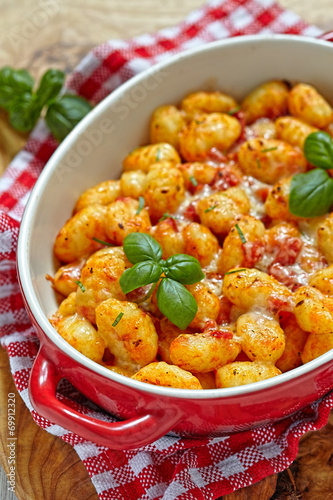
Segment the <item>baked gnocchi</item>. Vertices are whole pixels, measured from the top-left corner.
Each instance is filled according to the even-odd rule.
[[[108,179],[82,193],[73,208],[73,214],[60,230],[54,242],[54,254],[59,264],[52,277],[47,275],[59,298],[59,307],[50,320],[57,332],[73,347],[89,358],[115,372],[142,382],[160,386],[199,390],[234,387],[275,377],[312,360],[333,348],[333,212],[309,219],[290,212],[289,203],[294,175],[312,171],[313,167],[307,159],[304,143],[311,132],[333,130],[333,108],[317,89],[306,83],[289,84],[283,81],[264,82],[239,103],[227,93],[198,91],[184,97],[178,106],[172,103],[157,108],[152,115],[149,129],[150,141],[127,154],[123,161],[123,172],[118,180]],[[126,242],[136,234],[151,238],[157,257],[152,256],[149,249],[134,257],[126,251]],[[188,323],[173,321],[166,311],[174,308],[174,315],[182,316],[182,293],[195,305]],[[129,285],[124,289],[124,277],[139,264],[141,269],[140,286]],[[176,299],[167,304],[161,299],[163,286],[175,287]],[[182,265],[184,258],[187,264],[202,267],[194,280]]]

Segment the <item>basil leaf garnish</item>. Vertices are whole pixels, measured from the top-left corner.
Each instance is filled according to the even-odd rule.
[[[157,289],[157,302],[159,310],[175,325],[182,330],[186,329],[196,315],[198,308],[196,301],[190,292],[180,283],[171,279],[163,278]]]
[[[142,286],[157,282],[161,276],[162,270],[160,266],[155,262],[150,260],[148,261],[140,262],[136,264],[131,268],[127,269],[121,276],[119,281],[122,291],[126,294]]]
[[[329,176],[327,172],[321,169],[315,169],[308,172],[295,175],[291,181],[291,188],[289,198],[289,211],[294,215],[301,217],[313,217],[322,215],[328,212],[333,202],[333,179]]]
[[[133,264],[147,260],[152,260],[158,263],[162,256],[162,249],[159,243],[151,236],[147,234],[143,233],[131,233],[125,238],[123,246],[125,254],[128,260]]]
[[[205,276],[200,266],[199,261],[195,258],[191,256],[183,254],[177,254],[168,258],[164,269],[166,277],[170,278],[179,282],[183,284],[188,285],[196,283],[202,280]]]
[[[318,131],[308,135],[304,143],[304,154],[307,160],[313,165],[320,168],[325,169],[333,169],[333,142],[331,136],[327,133],[322,131]]]

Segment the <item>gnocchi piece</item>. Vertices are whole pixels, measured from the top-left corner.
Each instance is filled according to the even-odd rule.
[[[276,133],[275,124],[273,120],[269,120],[268,118],[261,118],[252,123],[248,128],[249,131],[250,129],[250,135],[252,135],[255,137],[262,137],[266,139],[276,139]]]
[[[282,220],[291,221],[300,220],[301,218],[294,215],[290,213],[289,208],[289,201],[291,178],[284,178],[277,182],[274,186],[270,191],[265,202],[265,209],[266,213],[271,219],[276,220]]]
[[[158,386],[170,387],[184,389],[189,389],[200,390],[202,387],[198,379],[189,372],[182,369],[176,366],[170,365],[162,361],[163,362],[153,362],[142,368],[134,375],[133,374],[132,379]]]
[[[170,356],[170,346],[173,341],[180,335],[184,332],[170,322],[167,318],[163,317],[159,322],[158,333],[158,353],[161,359],[167,363],[172,364]]]
[[[77,201],[74,209],[74,213],[78,212],[87,206],[96,204],[101,205],[107,205],[115,200],[121,193],[120,180],[108,180],[103,182],[102,182],[95,186],[86,190],[86,191],[81,194]]]
[[[123,164],[123,170],[126,171],[137,170],[141,170],[145,173],[147,173],[151,165],[159,161],[167,161],[176,164],[180,163],[180,158],[176,150],[172,145],[163,142],[152,145],[143,146],[135,149],[124,159]]]
[[[268,379],[281,374],[281,372],[278,368],[271,364],[243,361],[237,361],[219,368],[216,372],[216,387],[219,388],[235,387],[249,384]]]
[[[251,361],[259,361],[274,364],[283,355],[285,348],[285,336],[283,331],[280,327],[276,320],[264,316],[260,313],[256,312],[251,312],[240,316],[237,321],[237,333],[241,338],[241,345],[243,351]]]
[[[50,275],[46,275],[47,279],[52,282],[53,287],[57,292],[66,297],[71,293],[76,291],[77,287],[77,282],[80,278],[82,268],[85,263],[85,259],[80,259],[82,260],[72,262],[69,264],[59,267],[53,279]]]
[[[243,309],[248,310],[254,307],[263,307],[267,308],[274,314],[281,310],[290,311],[293,306],[292,294],[287,287],[281,284],[271,276],[254,268],[252,269],[246,269],[230,274],[225,275],[223,283],[223,295],[227,297],[234,305]]]
[[[142,367],[152,362],[156,357],[158,346],[158,337],[152,320],[149,315],[140,309],[136,304],[126,301],[120,301],[114,298],[110,298],[100,304],[96,309],[96,321],[99,332],[104,339],[106,345],[115,357],[116,365],[129,370],[133,369],[136,371]]]
[[[253,267],[263,256],[265,248],[265,227],[263,223],[257,219],[249,215],[244,215],[236,218],[236,222],[231,228],[223,243],[221,255],[218,261],[218,272],[224,274],[232,268],[243,267]],[[242,240],[239,231],[240,230],[245,240],[244,244]],[[236,228],[236,223],[239,229]]]
[[[246,175],[250,175],[265,183],[274,184],[282,178],[301,172],[305,172],[307,167],[307,162],[302,152],[284,141],[270,139],[258,138],[256,139],[251,139],[242,144],[238,153],[238,159],[241,167]]]
[[[107,235],[110,239],[110,240],[118,245],[122,245],[126,236],[134,232],[149,233],[151,228],[151,223],[148,211],[145,207],[139,210],[139,201],[131,198],[127,198],[119,198],[107,207],[106,222],[106,229]]]
[[[187,285],[186,287],[195,299],[198,305],[198,309],[196,315],[188,327],[198,330],[202,330],[205,328],[206,322],[211,320],[214,321],[217,319],[219,313],[220,307],[220,302],[218,297],[203,283],[200,282],[192,285]]]
[[[199,114],[196,119],[192,120],[189,125],[185,127],[180,135],[180,141],[179,146],[181,155],[186,161],[191,162],[204,161],[207,157],[212,149],[215,148],[221,151],[228,150],[237,140],[240,136],[241,132],[241,124],[235,117],[221,113]]]
[[[289,94],[288,103],[289,110],[292,115],[305,121],[314,127],[323,128],[327,127],[333,119],[333,112],[331,107],[324,98],[313,86],[303,83],[299,83],[293,87]]]
[[[275,124],[276,130],[276,134],[278,139],[285,141],[289,143],[293,146],[295,146],[303,150],[304,142],[307,136],[312,133],[318,131],[317,128],[312,126],[297,118],[290,116],[282,116],[276,120]]]
[[[303,364],[307,363],[315,359],[324,354],[333,348],[333,335],[332,331],[327,333],[318,335],[314,333],[310,333],[307,338],[303,351],[301,356]]]
[[[121,300],[126,300],[126,297],[122,291],[119,282],[120,277],[127,268],[132,267],[126,258],[122,247],[114,247],[112,248],[106,248],[99,251],[92,255],[87,261],[82,270],[81,277],[81,281],[82,287],[77,287],[77,297],[76,301],[77,311],[88,319],[95,324],[95,310],[97,306],[107,299],[111,297]]]
[[[241,105],[242,110],[245,112],[246,119],[246,123],[251,124],[256,120],[263,117],[273,119],[285,113],[287,109],[289,90],[288,86],[283,81],[271,81],[261,85],[253,90],[243,101]]]
[[[194,187],[195,187],[193,183],[204,184],[211,184],[214,180],[217,172],[217,168],[207,163],[193,162],[195,163],[184,163],[179,166],[179,168],[183,175],[186,189],[192,191]]]
[[[196,114],[207,113],[226,113],[237,108],[237,103],[234,98],[230,96],[219,91],[207,92],[200,91],[188,95],[182,100],[181,105],[181,109],[185,111],[187,115],[192,119],[194,118]]]
[[[60,304],[57,313],[60,317],[71,316],[75,314],[77,312],[76,307],[76,292],[71,292]]]
[[[149,211],[152,218],[158,219],[166,213],[171,214],[175,212],[182,201],[183,201],[185,194],[183,177],[178,168],[164,168],[153,169],[147,174],[145,190],[144,196],[146,204],[149,206]]]
[[[105,225],[107,209],[105,206],[93,205],[89,205],[78,212],[70,219],[68,220],[58,234],[54,244],[54,254],[62,263],[68,263],[85,258],[97,250],[101,245],[92,238],[103,240],[107,240]]]
[[[102,362],[105,346],[105,342],[99,333],[87,319],[79,314],[74,314],[74,315],[62,317],[56,327],[57,331],[61,336],[65,340],[73,347],[85,356],[98,363]]]
[[[250,202],[245,192],[241,188],[233,187],[222,192],[218,192],[203,198],[198,202],[196,207],[201,223],[210,229],[214,234],[224,234],[228,232],[231,227],[233,221],[239,214],[247,214],[250,209]]]
[[[319,249],[323,254],[329,264],[333,264],[333,213],[331,213],[319,226],[317,230],[318,246]]]
[[[241,345],[233,340],[233,335],[231,330],[224,329],[223,331],[209,332],[193,334],[181,334],[170,344],[170,357],[172,362],[181,368],[194,373],[199,372],[209,372],[235,360],[241,350]],[[223,336],[218,336],[225,333],[227,338],[223,338]]]
[[[305,286],[298,289],[295,293],[295,305],[294,312],[298,325],[304,330],[319,335],[333,332],[333,298],[323,294],[318,290],[309,286]]]
[[[124,197],[138,198],[144,194],[144,190],[146,179],[146,174],[140,170],[131,170],[122,174],[120,180],[121,192]]]
[[[185,247],[185,253],[194,257],[197,259],[202,267],[207,267],[218,254],[221,249],[218,240],[209,229],[201,224],[193,222],[184,227],[183,231],[183,235]]]
[[[161,246],[163,251],[163,255],[162,256],[165,260],[175,254],[180,254],[184,253],[184,239],[182,231],[179,230],[176,223],[174,219],[168,217],[165,219],[160,221],[154,227],[152,231],[152,235]]]
[[[315,273],[310,276],[309,281],[309,285],[317,289],[325,295],[333,295],[333,265],[322,269],[317,270]]]
[[[285,342],[286,346],[282,355],[275,364],[277,368],[281,370],[283,373],[291,370],[301,365],[302,363],[302,354],[308,335],[308,333],[301,329],[298,324],[294,315],[290,315],[281,321],[280,325],[284,332],[285,336]]]
[[[179,134],[187,123],[186,114],[172,105],[168,105],[166,106],[162,106],[156,109],[153,114],[150,125],[150,137],[151,143],[167,143],[171,145],[177,150],[179,146]]]

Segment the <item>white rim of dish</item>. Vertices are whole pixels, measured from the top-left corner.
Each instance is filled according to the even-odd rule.
[[[94,122],[105,109],[112,105],[125,90],[134,86],[144,80],[150,75],[190,57],[195,54],[209,52],[213,49],[231,45],[239,45],[252,43],[275,42],[286,43],[292,41],[298,44],[317,44],[333,51],[333,46],[331,42],[295,35],[251,35],[215,41],[183,52],[172,56],[165,61],[158,63],[132,78],[115,90],[93,109],[74,129],[59,146],[47,163],[37,181],[26,206],[20,227],[17,250],[17,266],[23,292],[32,314],[41,328],[52,342],[62,351],[71,358],[95,372],[109,379],[138,390],[160,396],[184,399],[216,399],[247,395],[272,388],[288,382],[312,371],[333,360],[333,350],[329,351],[312,361],[290,371],[269,379],[250,384],[230,388],[210,389],[201,391],[185,389],[178,389],[152,385],[137,381],[111,371],[86,357],[75,349],[62,338],[51,325],[41,308],[33,288],[30,272],[30,241],[31,231],[37,211],[37,201],[54,169],[62,158],[71,148],[72,144],[84,131],[87,126]]]

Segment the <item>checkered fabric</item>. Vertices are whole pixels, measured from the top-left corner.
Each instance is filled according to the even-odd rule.
[[[1,342],[8,352],[11,370],[18,390],[37,423],[49,432],[72,444],[86,467],[101,500],[176,500],[212,500],[258,481],[266,476],[284,470],[296,457],[299,437],[307,431],[317,429],[326,424],[330,410],[333,406],[333,395],[329,394],[307,408],[280,422],[259,427],[254,430],[214,439],[186,439],[167,435],[151,445],[132,451],[114,451],[89,442],[46,420],[34,411],[28,397],[28,381],[31,368],[38,349],[38,340],[25,311],[16,278],[15,263],[16,247],[20,220],[31,190],[45,164],[58,145],[41,121],[34,130],[24,150],[13,160],[0,181],[0,312]],[[170,55],[201,44],[226,37],[258,33],[288,33],[315,36],[321,32],[316,28],[307,25],[291,12],[284,10],[271,0],[212,0],[193,12],[178,26],[165,29],[155,34],[146,34],[130,40],[112,40],[96,48],[81,62],[67,82],[67,89],[83,96],[96,104],[114,89],[134,75]],[[58,388],[58,397],[83,413],[111,422],[115,419],[86,399],[65,380]]]

